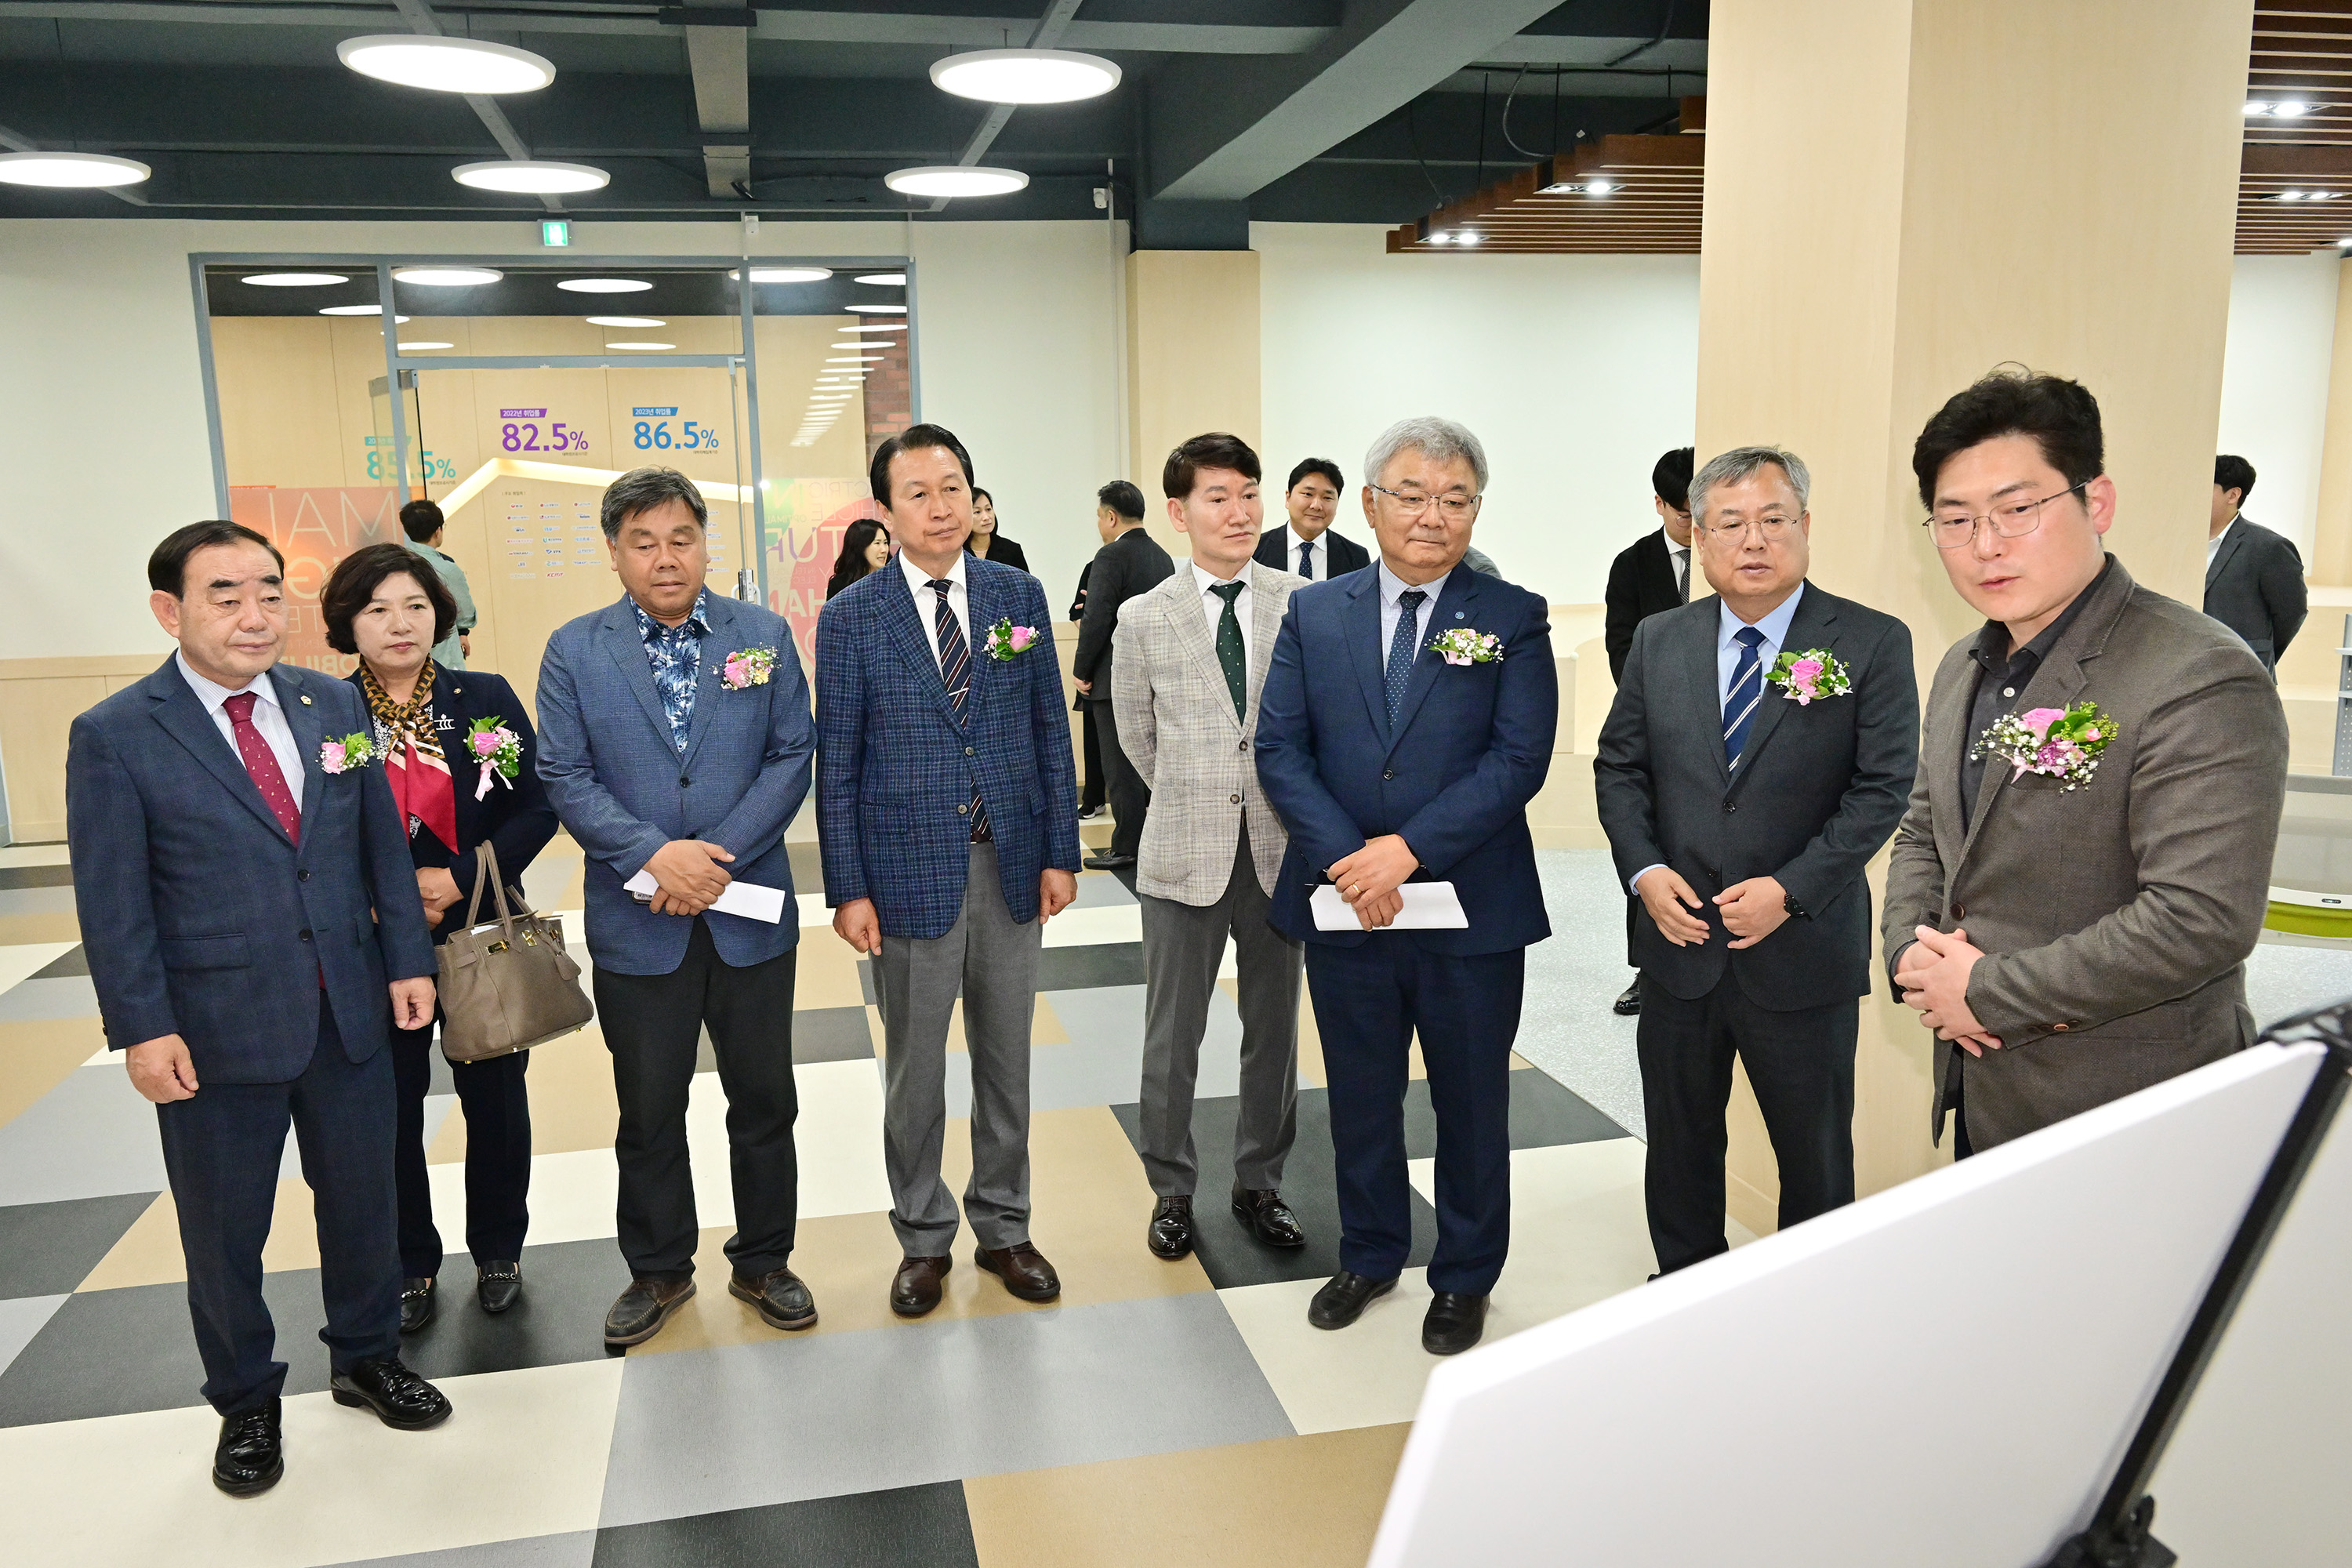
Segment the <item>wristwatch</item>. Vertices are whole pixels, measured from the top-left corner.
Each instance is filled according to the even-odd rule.
[[[1787,892],[1784,888],[1784,911],[1791,917],[1811,919],[1810,914],[1800,903],[1792,894]]]

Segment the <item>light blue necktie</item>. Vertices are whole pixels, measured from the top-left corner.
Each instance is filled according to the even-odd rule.
[[[1312,581],[1311,554],[1313,545],[1311,542],[1302,542],[1298,548],[1299,555],[1298,574]]]
[[[1385,671],[1385,692],[1388,721],[1393,730],[1418,651],[1418,610],[1428,595],[1423,590],[1409,589],[1399,595],[1400,615],[1391,639]]]
[[[1755,626],[1742,626],[1734,637],[1742,645],[1724,710],[1724,746],[1727,767],[1736,772],[1759,702],[1763,684],[1759,650],[1764,635]]]

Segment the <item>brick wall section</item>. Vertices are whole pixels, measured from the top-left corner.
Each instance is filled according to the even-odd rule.
[[[907,429],[911,423],[911,391],[905,332],[871,335],[888,339],[883,362],[873,366],[864,386],[866,450],[869,457],[884,440]]]

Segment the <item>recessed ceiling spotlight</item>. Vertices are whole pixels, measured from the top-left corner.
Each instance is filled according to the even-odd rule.
[[[499,94],[534,90],[547,86],[556,76],[555,66],[542,57],[516,47],[473,39],[415,35],[374,35],[343,40],[337,47],[338,58],[353,71],[398,85],[465,94]]]
[[[1427,235],[1427,243],[1433,245],[1447,245],[1452,243],[1453,237],[1450,232],[1437,231]]]
[[[2243,106],[2243,114],[2250,117],[2267,115],[2271,110],[2272,105],[2266,100],[2249,100]]]
[[[453,347],[453,343],[446,342],[398,342],[396,347],[403,353],[449,349]]]
[[[341,284],[350,281],[346,275],[321,273],[285,272],[245,276],[241,280],[248,284],[277,288],[317,287]]]
[[[484,268],[462,268],[412,267],[394,269],[392,275],[396,281],[425,287],[466,287],[499,282],[504,275],[499,271]]]
[[[1475,230],[1464,230],[1456,236],[1456,245],[1474,247],[1482,242],[1482,236]]]
[[[672,350],[677,345],[667,342],[635,341],[625,342],[608,342],[604,346],[609,350],[637,352],[657,352]]]
[[[853,280],[859,284],[887,287],[904,287],[908,279],[904,272],[886,272],[859,275]]]
[[[576,194],[604,188],[610,181],[609,173],[591,165],[540,160],[499,160],[462,164],[452,170],[452,178],[465,186],[504,193],[542,195]]]
[[[864,313],[876,313],[904,314],[908,307],[901,304],[851,304],[844,308],[850,311]]]
[[[1605,178],[1596,178],[1587,182],[1583,188],[1587,194],[1599,196],[1604,196],[1612,193],[1617,187],[1616,184]]]
[[[1029,183],[1028,175],[1017,170],[983,166],[934,165],[899,169],[885,175],[885,184],[893,191],[910,195],[938,197],[975,197],[1009,194],[1024,188]]]
[[[576,278],[558,280],[557,287],[561,289],[575,292],[596,294],[618,294],[650,290],[654,285],[648,281],[618,278]]]
[[[383,307],[379,304],[348,304],[321,308],[319,313],[331,316],[377,316],[383,314]],[[394,316],[395,322],[402,322],[410,319],[404,316]]]
[[[751,280],[756,284],[792,284],[824,280],[833,276],[831,268],[810,267],[792,267],[772,268],[754,267],[751,270]],[[740,269],[730,271],[727,276],[730,280],[740,280]]]
[[[2272,104],[2269,113],[2274,118],[2294,118],[2300,117],[2307,112],[2310,107],[2307,103],[2298,100],[2284,100]]]
[[[587,323],[607,327],[640,329],[663,327],[667,325],[666,320],[634,316],[591,316],[584,319]]]
[[[140,184],[152,176],[151,167],[131,159],[81,153],[26,151],[0,155],[0,183],[54,188],[100,188]]]
[[[1001,104],[1038,104],[1069,102],[1102,96],[1117,87],[1122,77],[1118,65],[1093,55],[1053,49],[998,48],[952,55],[931,64],[929,74],[935,86],[956,96]]]
[[[2279,193],[2274,199],[2283,202],[2297,202],[2304,199],[2305,193],[2299,190],[2288,190]]]

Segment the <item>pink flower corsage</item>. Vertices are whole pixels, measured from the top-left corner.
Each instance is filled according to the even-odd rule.
[[[773,650],[766,647],[753,647],[728,655],[720,670],[722,683],[728,689],[741,690],[769,682],[773,668],[775,657]]]
[[[2068,793],[2092,782],[2103,752],[2116,733],[2116,722],[2091,701],[2081,701],[2063,709],[2042,708],[2002,717],[1984,732],[1971,754],[1976,761],[1993,757],[2012,766],[2011,783],[2029,773],[2059,779]]]
[[[1027,651],[1037,643],[1039,634],[1035,627],[1014,626],[1007,619],[1002,619],[986,633],[984,647],[989,657],[999,661],[1008,661]]]
[[[467,749],[481,769],[475,797],[478,801],[487,796],[494,778],[510,787],[520,768],[521,744],[520,734],[503,724],[501,717],[494,715],[472,721],[467,740]]]
[[[322,772],[332,776],[363,765],[374,758],[374,747],[371,738],[366,732],[353,732],[339,739],[329,739],[322,742],[320,754],[320,765]]]
[[[1440,654],[1444,662],[1453,666],[1467,666],[1499,661],[1503,657],[1503,645],[1499,637],[1492,634],[1484,634],[1468,627],[1455,627],[1440,634],[1432,639],[1430,647]]]
[[[1781,689],[1786,698],[1806,707],[1819,700],[1847,694],[1853,689],[1848,673],[1833,654],[1822,649],[1782,652],[1767,679]]]

